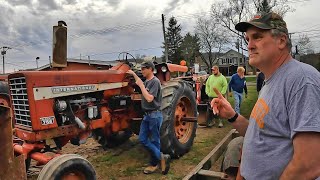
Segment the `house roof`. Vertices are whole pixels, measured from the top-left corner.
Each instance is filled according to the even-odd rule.
[[[229,57],[229,55],[236,56],[234,55],[241,56],[242,56],[242,54],[232,49],[231,49],[226,52],[221,56],[218,58],[222,58]],[[243,55],[245,58],[249,58],[247,56]]]

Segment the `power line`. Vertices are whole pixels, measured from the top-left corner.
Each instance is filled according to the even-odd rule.
[[[19,65],[12,63],[7,62],[4,64],[7,64],[19,67],[24,68],[26,67],[24,66]]]
[[[291,32],[294,33],[299,33],[312,32],[319,32],[320,30],[320,29],[315,29],[311,30],[307,30],[301,31]]]
[[[69,38],[74,39],[78,39],[84,37],[96,35],[102,35],[108,33],[120,31],[127,30],[135,29],[145,27],[145,28],[149,27],[153,27],[150,25],[157,25],[155,24],[161,25],[161,23],[160,19],[152,19],[154,20],[144,21],[138,22],[130,24],[117,26],[108,28],[103,28],[99,30],[93,30],[88,32],[69,35]],[[43,44],[47,43],[51,44],[51,40],[45,39],[47,40],[42,40],[39,42],[29,41],[22,44],[14,45],[15,44],[10,45],[15,48],[25,47]],[[194,17],[204,16],[206,14],[210,13],[210,10],[209,12],[193,13],[176,16],[174,17],[181,19],[186,19]]]
[[[147,27],[152,25],[159,24],[159,26],[161,22],[158,20],[153,20],[155,21],[151,21],[142,23],[138,23],[126,25],[115,27],[102,29],[100,30],[95,30],[84,33],[75,34],[70,36],[70,38],[74,39],[83,37],[87,36],[98,35],[106,34],[107,33],[119,31],[133,29],[144,27]]]
[[[312,28],[318,27],[320,24],[314,24],[314,25],[307,27],[300,31],[304,31]]]
[[[89,54],[84,55],[85,57],[88,56],[92,57],[93,56],[103,55],[110,54],[117,54],[123,52],[133,52],[137,51],[146,50],[159,49],[163,47],[161,47],[157,46],[159,47],[154,47],[144,48],[129,50],[120,51],[108,52],[103,52],[99,53]],[[71,57],[73,58],[77,58],[81,56],[74,56],[76,57]]]
[[[153,20],[149,21],[139,22],[135,23],[126,25],[117,26],[109,28],[105,28],[98,30],[93,30],[88,32],[75,34],[69,35],[69,38],[72,39],[77,39],[83,37],[95,35],[102,35],[108,33],[125,30],[134,29],[145,27],[145,28],[152,27],[151,25],[161,24],[161,21],[159,20]],[[16,45],[11,45],[15,48],[18,48],[31,46],[38,45],[45,43],[47,43],[51,44],[53,42],[50,40],[42,40],[39,42],[30,41],[28,42],[24,42],[24,44]]]
[[[292,4],[299,3],[308,2],[311,0],[290,0],[286,2],[288,2],[288,3]]]

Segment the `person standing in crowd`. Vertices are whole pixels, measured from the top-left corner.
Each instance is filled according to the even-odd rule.
[[[226,78],[220,73],[219,68],[218,66],[214,66],[212,68],[211,67],[212,73],[208,78],[206,82],[206,84],[205,91],[209,98],[209,101],[210,103],[213,98],[217,97],[217,95],[214,91],[213,88],[217,88],[221,94],[226,94],[227,90],[227,86],[228,86]],[[208,118],[207,119],[207,126],[210,127],[214,125],[216,123],[211,119],[213,119],[213,115],[211,111],[210,110],[210,114]],[[223,127],[222,119],[221,119],[218,117],[217,116],[219,123],[218,127]]]
[[[265,77],[263,73],[264,72],[260,72],[257,77],[256,88],[257,88],[257,92],[259,93],[263,86],[264,81]]]
[[[154,64],[148,61],[141,65],[141,70],[142,74],[146,79],[144,83],[131,69],[127,73],[132,75],[135,79],[136,83],[140,88],[142,93],[141,105],[142,109],[145,113],[140,127],[139,138],[140,143],[147,149],[151,157],[150,166],[146,167],[143,172],[146,174],[150,174],[155,172],[158,168],[160,162],[161,170],[163,174],[167,174],[169,170],[170,166],[170,155],[164,154],[160,152],[160,130],[163,119],[162,113],[160,110],[162,98],[161,85],[160,80],[154,76],[153,72],[155,68]]]
[[[235,27],[237,31],[245,32],[245,37],[248,43],[249,64],[261,70],[265,76],[265,84],[261,90],[257,101],[251,113],[249,120],[235,111],[227,100],[216,90],[215,90],[219,97],[212,100],[211,104],[213,111],[221,117],[226,118],[240,134],[244,136],[240,169],[240,175],[247,180],[271,180],[278,179],[283,180],[304,179],[309,180],[320,179],[320,109],[320,73],[313,67],[309,65],[293,59],[290,52],[292,46],[286,23],[281,16],[273,12],[264,14],[256,16],[248,22],[240,22]]]
[[[237,73],[233,74],[229,83],[229,92],[233,91],[232,92],[232,95],[230,92],[230,97],[234,96],[235,103],[234,108],[235,106],[235,110],[239,115],[240,113],[240,107],[243,97],[243,89],[245,93],[245,97],[247,98],[247,89],[245,75],[244,77],[245,69],[242,67],[238,67],[237,69]]]

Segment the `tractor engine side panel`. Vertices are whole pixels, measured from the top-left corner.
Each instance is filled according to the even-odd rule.
[[[53,111],[54,99],[48,99],[44,100],[34,101],[35,112],[34,112],[30,114],[34,114],[32,121],[33,125],[33,131],[37,131],[46,129],[50,129],[58,127],[57,121],[55,117],[55,115]]]
[[[88,71],[80,72],[75,72],[73,79],[70,72],[21,72],[9,75],[10,91],[14,113],[17,120],[15,125],[16,129],[16,134],[19,138],[31,141],[38,141],[51,138],[63,136],[68,136],[73,137],[82,132],[100,128],[108,134],[113,132],[117,132],[128,128],[131,118],[138,116],[132,107],[131,93],[133,93],[133,89],[129,84],[128,80],[125,75],[114,70],[105,73]],[[83,129],[79,124],[79,119],[85,127]],[[61,101],[62,106],[58,109],[57,106]],[[62,109],[64,105],[67,109]],[[79,79],[78,77],[84,77]]]

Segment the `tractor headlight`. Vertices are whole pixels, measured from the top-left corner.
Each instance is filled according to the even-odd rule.
[[[67,105],[66,101],[62,100],[57,100],[54,105],[54,109],[59,112],[62,112],[67,109]]]
[[[162,72],[167,72],[167,67],[166,66],[162,66],[161,69]]]
[[[157,69],[154,69],[153,72],[155,75],[157,73]]]

